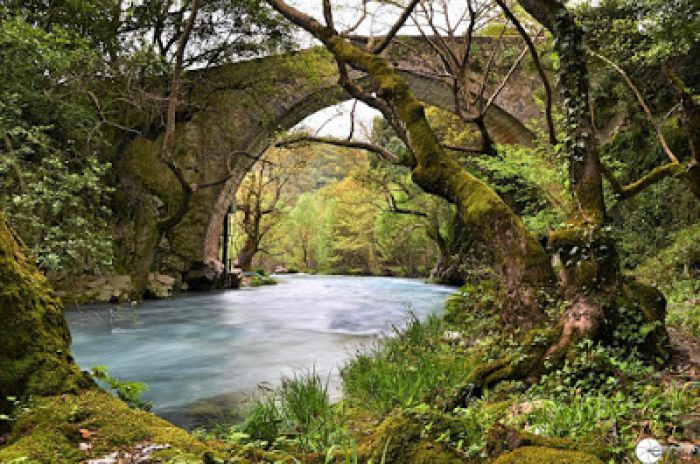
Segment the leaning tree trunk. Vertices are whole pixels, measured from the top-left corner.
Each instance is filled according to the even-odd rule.
[[[355,46],[337,33],[331,25],[323,26],[313,18],[290,7],[281,0],[267,0],[277,11],[318,38],[337,59],[341,67],[341,79],[350,93],[359,91],[342,74],[345,65],[367,73],[375,83],[375,95],[388,105],[389,110],[372,95],[365,98],[393,120],[414,158],[406,163],[411,168],[413,181],[427,192],[441,196],[454,204],[468,232],[493,252],[497,270],[507,283],[505,322],[525,328],[539,326],[529,332],[523,341],[526,355],[505,358],[475,369],[471,379],[472,387],[482,388],[504,379],[522,379],[556,366],[580,339],[609,339],[617,326],[628,321],[654,327],[647,337],[651,339],[645,348],[656,356],[667,356],[667,338],[663,325],[664,302],[660,292],[621,277],[614,244],[606,234],[602,181],[598,151],[588,107],[589,79],[582,42],[583,34],[574,18],[559,0],[519,0],[521,5],[553,33],[561,65],[559,70],[560,86],[565,104],[570,160],[570,179],[576,205],[567,228],[552,234],[548,246],[559,255],[562,263],[561,281],[571,305],[558,324],[547,324],[541,296],[557,289],[548,254],[526,228],[521,220],[487,184],[463,170],[456,161],[446,154],[425,116],[424,108],[409,89],[407,84],[384,58]]]
[[[378,95],[382,95],[390,101],[404,129],[415,160],[411,167],[413,181],[425,191],[446,199],[457,206],[458,214],[466,229],[495,252],[495,259],[499,272],[503,277],[507,289],[503,315],[506,323],[527,327],[531,327],[545,318],[541,303],[545,292],[553,286],[554,278],[549,257],[537,240],[531,235],[521,220],[498,195],[495,191],[484,182],[463,169],[454,159],[445,152],[425,116],[424,108],[410,90],[407,84],[382,57],[361,50],[337,35],[325,36],[320,35],[331,52],[344,61],[367,72],[375,79],[379,86]]]
[[[90,384],[73,361],[70,352],[71,338],[60,301],[55,297],[47,280],[39,270],[18,237],[12,232],[0,213],[0,318],[2,325],[0,332],[0,413],[8,413],[11,406],[8,397],[24,399],[31,395],[51,395],[75,391]]]

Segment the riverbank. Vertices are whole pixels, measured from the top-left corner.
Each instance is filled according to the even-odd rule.
[[[68,281],[52,282],[58,295],[67,307],[85,306],[103,304],[135,304],[139,302],[134,296],[134,286],[131,275],[115,273],[106,273],[102,275],[84,275],[72,278]],[[418,279],[423,278],[429,272],[413,274],[402,273],[399,268],[394,269],[388,268],[384,269],[380,272],[370,272],[361,270],[329,271],[325,272],[307,273],[300,272],[295,269],[288,271],[283,268],[284,272],[269,273],[263,269],[248,272],[244,272],[239,269],[231,277],[229,285],[219,289],[234,289],[250,287],[257,287],[277,284],[277,279],[295,275],[382,277],[392,277]],[[167,274],[150,273],[145,288],[142,301],[166,299],[174,296],[202,292],[190,290],[186,283],[179,282],[176,278]],[[444,282],[430,282],[439,284]]]
[[[631,353],[584,343],[564,366],[533,382],[503,382],[484,395],[459,398],[471,373],[492,360],[515,351],[514,338],[502,337],[493,307],[493,287],[486,283],[466,287],[447,301],[444,317],[431,316],[423,322],[417,320],[400,332],[355,355],[341,371],[345,394],[340,402],[330,403],[323,375],[292,376],[278,388],[257,399],[242,425],[220,425],[189,435],[148,414],[127,409],[112,399],[104,411],[94,406],[103,401],[93,393],[41,400],[20,414],[10,445],[0,450],[0,462],[23,455],[43,463],[71,463],[87,456],[78,451],[83,439],[79,429],[87,429],[97,441],[92,456],[118,448],[125,450],[145,441],[170,447],[152,453],[161,462],[353,463],[358,462],[389,463],[573,463],[634,462],[634,447],[640,436],[652,436],[666,445],[696,443],[700,436],[700,394],[697,362],[678,355],[662,371]],[[36,435],[48,430],[59,435],[43,442]],[[121,427],[129,427],[134,422],[137,433],[127,435]],[[121,411],[113,423],[104,416],[114,416],[111,411]]]

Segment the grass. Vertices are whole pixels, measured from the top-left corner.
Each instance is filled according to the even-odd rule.
[[[349,443],[347,433],[341,423],[337,407],[332,405],[328,393],[328,379],[324,380],[314,369],[309,372],[294,375],[284,379],[279,390],[265,395],[254,402],[244,423],[240,426],[232,427],[229,437],[241,438],[240,433],[244,434],[244,438],[249,439],[264,447],[278,446],[316,452],[328,449],[336,445]]]
[[[250,279],[249,286],[252,287],[258,287],[268,285],[274,285],[278,283],[275,279],[269,276],[256,274]]]
[[[382,341],[367,352],[359,354],[344,367],[341,372],[348,401],[358,404],[371,411],[384,416],[397,407],[408,408],[424,402],[437,395],[447,386],[456,385],[465,379],[469,369],[467,358],[459,355],[460,348],[444,342],[443,337],[449,326],[437,316],[430,316],[424,323],[414,318],[404,331],[396,330],[396,336]]]

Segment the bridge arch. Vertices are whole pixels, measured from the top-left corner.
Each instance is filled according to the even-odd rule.
[[[220,272],[218,257],[223,220],[243,178],[278,133],[289,130],[310,115],[349,98],[337,83],[336,63],[324,49],[310,49],[285,55],[273,56],[196,71],[187,76],[186,96],[187,106],[182,112],[175,139],[174,157],[189,181],[200,185],[218,181],[229,172],[231,177],[223,184],[198,191],[191,198],[190,207],[183,220],[157,243],[156,226],[159,208],[175,211],[182,194],[176,179],[159,160],[162,134],[153,139],[140,137],[131,142],[118,161],[121,187],[131,193],[128,219],[124,222],[131,234],[127,260],[129,269],[135,274],[146,266],[158,272],[172,275],[192,288],[211,288]],[[533,136],[521,121],[522,115],[511,114],[498,100],[486,115],[486,122],[496,142],[530,144]],[[444,82],[411,70],[411,63],[399,63],[402,75],[420,100],[449,111],[453,109],[451,89]],[[517,109],[521,102],[515,102],[509,106]]]

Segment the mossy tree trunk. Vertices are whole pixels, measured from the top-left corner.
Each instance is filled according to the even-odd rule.
[[[37,267],[18,237],[12,231],[0,213],[0,318],[2,325],[0,332],[0,413],[7,413],[11,406],[8,397],[24,399],[31,395],[51,395],[76,391],[91,384],[82,374],[70,355],[71,338],[60,301],[55,297],[47,280]]]
[[[238,255],[237,261],[240,268],[245,271],[251,271],[252,267],[253,259],[257,251],[257,247],[255,243],[248,237],[245,242]]]
[[[590,112],[589,99],[590,80],[583,41],[584,33],[573,15],[560,0],[518,0],[521,6],[552,33],[560,65],[558,70],[559,86],[566,117],[567,149],[569,156],[569,176],[575,202],[568,227],[550,234],[548,246],[561,260],[560,282],[566,298],[571,302],[570,307],[561,320],[558,329],[561,333],[547,353],[550,357],[560,357],[577,342],[585,338],[606,339],[614,329],[608,322],[618,320],[617,313],[621,302],[613,300],[619,295],[625,295],[625,304],[637,307],[645,316],[645,323],[663,325],[663,297],[659,292],[642,290],[639,283],[631,283],[621,275],[616,245],[607,232],[605,206],[603,197],[602,174],[598,144]],[[656,340],[647,347],[655,356],[667,356],[667,337],[664,329],[652,332]],[[639,294],[629,294],[630,286],[635,288]]]

